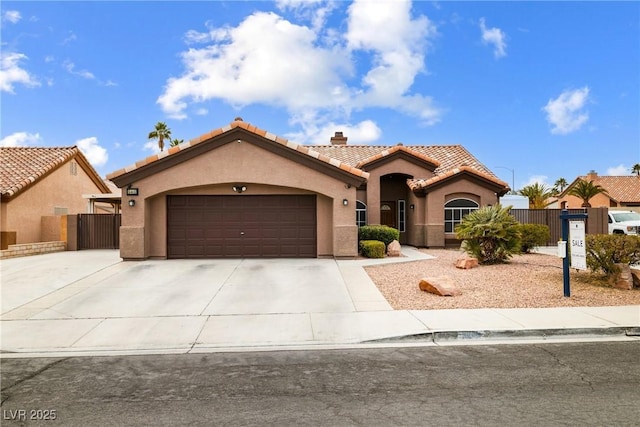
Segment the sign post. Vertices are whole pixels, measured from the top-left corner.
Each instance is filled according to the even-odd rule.
[[[584,220],[588,217],[587,213],[568,214],[568,210],[563,209],[560,215],[561,223],[562,239],[565,243],[569,241],[570,220],[582,220],[580,221],[571,221],[575,226],[575,230],[572,234],[575,238],[575,246],[573,239],[570,243],[571,259],[573,265],[575,257],[575,268],[581,267],[584,261],[584,269],[586,269],[586,254],[585,235]],[[564,296],[570,298],[570,285],[569,256],[563,257],[563,274]]]

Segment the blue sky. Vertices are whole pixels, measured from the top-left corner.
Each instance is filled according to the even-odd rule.
[[[461,144],[509,184],[514,171],[516,189],[535,181],[552,185],[559,176],[571,181],[593,169],[602,175],[628,175],[633,164],[640,162],[640,2],[462,2],[346,1],[330,2],[284,0],[280,1],[139,1],[43,1],[1,1],[0,145],[7,146],[79,146],[102,176],[152,154],[158,145],[146,139],[156,122],[165,120],[176,138],[188,140],[232,121],[235,116],[278,135],[305,144],[327,143],[335,131],[343,131],[351,144],[404,145]]]

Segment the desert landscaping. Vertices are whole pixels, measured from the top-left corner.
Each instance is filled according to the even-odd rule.
[[[534,308],[551,307],[640,305],[640,289],[622,290],[609,286],[605,278],[586,272],[571,270],[571,296],[567,298],[563,296],[562,260],[555,256],[536,253],[516,255],[505,264],[483,265],[469,269],[461,269],[454,267],[457,260],[465,255],[460,250],[446,249],[420,249],[425,253],[434,257],[434,259],[366,267],[366,271],[381,292],[394,309],[401,310],[448,309],[465,308]],[[462,293],[457,296],[439,296],[419,290],[419,282],[426,277],[445,277],[454,284]]]

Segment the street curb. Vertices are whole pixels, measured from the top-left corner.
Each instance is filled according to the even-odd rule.
[[[515,330],[484,330],[462,331],[438,331],[379,339],[365,341],[362,343],[398,343],[421,342],[430,342],[435,344],[458,341],[493,340],[519,340],[530,339],[563,338],[600,337],[604,338],[619,337],[640,337],[640,327],[609,327],[607,328],[581,328],[559,329],[537,329]]]

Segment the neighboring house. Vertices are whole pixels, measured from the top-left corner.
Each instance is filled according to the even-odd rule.
[[[568,194],[572,187],[580,180],[590,181],[604,188],[608,192],[595,195],[589,202],[592,207],[601,207],[625,209],[640,207],[640,176],[635,175],[623,176],[599,176],[595,171],[591,171],[585,176],[579,176],[559,195],[555,205],[559,208],[580,208],[583,202],[580,198]]]
[[[64,147],[39,148],[31,147],[0,147],[0,189],[1,195],[0,228],[2,235],[2,250],[9,244],[33,243],[42,241],[42,218],[47,216],[73,214],[87,212],[88,201],[82,194],[101,193],[110,193],[110,190],[77,147]]]
[[[509,191],[509,187],[461,146],[349,146],[345,137],[338,131],[328,146],[305,146],[293,143],[236,118],[232,123],[106,176],[123,190],[122,223],[120,234],[120,250],[123,259],[246,257],[352,257],[357,255],[357,228],[365,224],[385,224],[400,229],[401,242],[422,247],[441,247],[455,239],[454,228],[464,215],[482,206],[498,203],[498,197]]]

